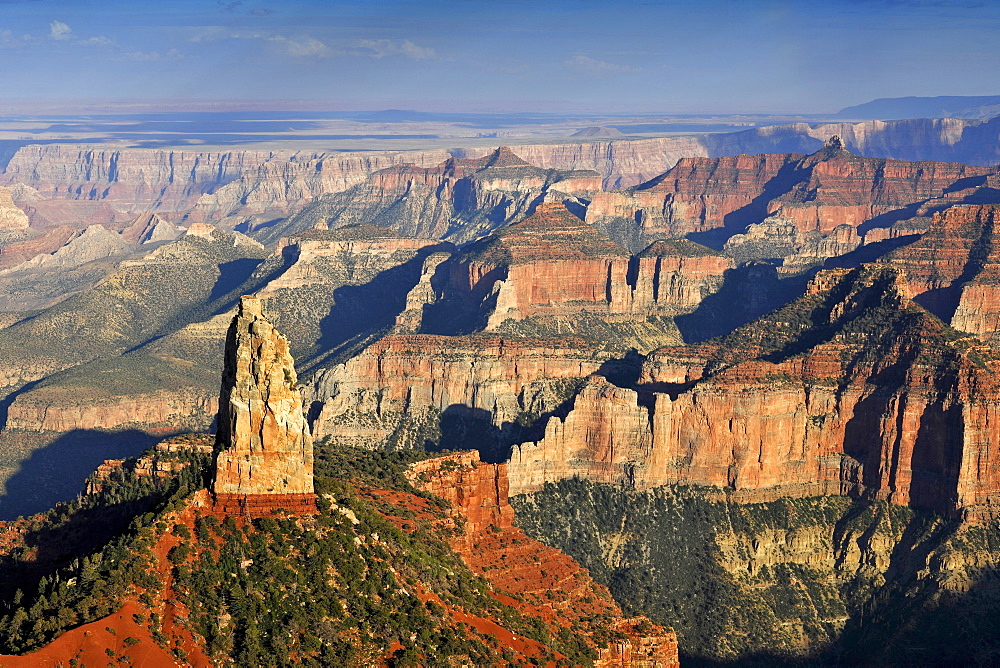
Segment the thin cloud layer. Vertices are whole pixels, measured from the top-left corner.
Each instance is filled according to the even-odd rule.
[[[583,55],[578,55],[565,61],[564,64],[567,68],[576,73],[588,76],[602,78],[625,74],[631,74],[640,72],[641,68],[615,64],[599,60]]]
[[[377,40],[362,40],[358,42],[358,54],[363,55],[369,55],[375,58],[382,58],[390,56],[400,55],[413,60],[429,60],[438,58],[433,48],[419,46],[409,40],[395,41],[387,39],[379,39]]]
[[[817,2],[706,0],[566,0],[477,3],[460,0],[180,0],[159,3],[118,0],[84,3],[62,0],[0,1],[0,46],[6,65],[0,69],[0,88],[8,97],[54,96],[164,97],[325,99],[390,108],[406,105],[485,109],[496,103],[508,109],[621,109],[684,113],[723,112],[824,113],[875,98],[915,95],[985,95],[1000,92],[1000,39],[1000,3],[987,0],[824,0]]]

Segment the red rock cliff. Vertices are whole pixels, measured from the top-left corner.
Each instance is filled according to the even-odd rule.
[[[715,254],[707,248],[685,240],[656,242],[634,259],[630,253],[569,212],[561,202],[541,204],[530,217],[475,245],[449,265],[448,283],[440,296],[475,305],[492,298],[492,310],[487,319],[486,330],[496,329],[506,320],[519,320],[539,316],[571,316],[583,312],[607,316],[648,315],[652,310],[670,314],[692,311],[706,296],[721,288],[725,271],[733,266],[732,260]]]
[[[725,227],[737,232],[772,215],[792,222],[801,232],[816,231],[826,234],[841,225],[857,226],[880,215],[912,206],[934,211],[964,199],[977,185],[963,179],[988,176],[994,169],[953,163],[915,162],[859,157],[846,151],[838,137],[832,137],[821,151],[808,156],[793,153],[681,159],[671,171],[633,189],[595,194],[586,219],[595,225],[619,219],[635,221],[646,236],[664,235],[674,237]]]
[[[487,578],[497,590],[514,596],[510,603],[527,608],[529,612],[561,626],[587,627],[585,619],[602,614],[612,617],[606,629],[616,631],[620,638],[599,650],[599,658],[594,665],[602,668],[623,667],[673,667],[679,665],[677,639],[673,630],[652,625],[644,618],[625,619],[605,588],[591,580],[589,573],[568,556],[529,537],[513,524],[514,514],[508,500],[508,482],[505,464],[483,464],[474,451],[439,457],[414,464],[406,475],[416,487],[440,496],[451,503],[453,516],[465,526],[451,544],[472,570]],[[591,634],[601,629],[589,628]]]
[[[400,421],[407,416],[414,421],[429,419],[436,422],[449,407],[460,406],[464,412],[478,413],[499,429],[525,411],[541,413],[556,408],[564,399],[564,385],[598,370],[605,359],[583,341],[567,338],[555,339],[519,340],[493,335],[454,337],[423,335],[389,335],[345,363],[322,371],[315,380],[313,400],[322,402],[322,408],[312,427],[317,438],[329,436],[334,442],[372,447],[383,446],[388,438],[422,439],[420,431],[400,431]],[[422,440],[410,445],[424,446]]]
[[[990,511],[1000,491],[1000,437],[996,398],[1000,389],[993,367],[975,363],[953,344],[941,323],[907,301],[907,288],[898,271],[870,265],[857,271],[820,275],[810,295],[713,345],[694,350],[666,349],[649,357],[637,390],[617,387],[594,377],[574,399],[574,407],[565,418],[550,417],[543,440],[515,447],[509,466],[512,494],[536,490],[547,480],[578,476],[644,487],[675,483],[709,485],[751,500],[798,494],[849,493],[953,513],[978,514]],[[799,338],[805,312],[826,314],[806,338]]]

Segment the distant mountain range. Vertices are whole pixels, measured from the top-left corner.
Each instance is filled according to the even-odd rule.
[[[991,96],[955,96],[880,98],[863,104],[846,107],[837,112],[838,117],[846,119],[869,119],[890,120],[916,118],[949,118],[982,119],[1000,115],[1000,94]]]

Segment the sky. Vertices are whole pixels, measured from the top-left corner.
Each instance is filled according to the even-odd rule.
[[[0,0],[0,99],[79,99],[243,101],[314,100],[332,109],[403,109],[493,112],[528,111],[643,113],[826,113],[881,97],[1000,94],[1000,0],[676,0],[561,0],[156,0]]]

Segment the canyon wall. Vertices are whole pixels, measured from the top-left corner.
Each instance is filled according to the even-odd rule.
[[[916,301],[955,328],[988,339],[1000,329],[1000,251],[996,238],[997,224],[1000,220],[1000,205],[959,205],[935,215],[928,230],[916,241],[886,257],[885,261],[903,270],[911,293]]]
[[[529,215],[539,203],[551,199],[586,199],[601,188],[600,176],[595,172],[544,169],[527,163],[508,148],[502,147],[481,158],[451,158],[431,168],[403,165],[378,171],[354,188],[321,198],[287,220],[261,231],[258,236],[264,241],[319,225],[337,227],[361,223],[385,226],[407,235],[446,239],[460,243],[474,240],[500,227]]]
[[[494,330],[508,320],[522,320],[534,317],[573,317],[582,312],[603,315],[647,315],[654,312],[673,314],[691,311],[707,296],[721,288],[724,273],[734,265],[730,259],[713,253],[710,249],[685,240],[663,241],[652,244],[636,257],[569,212],[563,203],[553,202],[540,205],[531,216],[468,248],[447,266],[448,276],[438,299],[453,300],[475,307],[490,300],[485,329]]]
[[[995,165],[1000,163],[1000,145],[997,141],[997,128],[1000,124],[1000,119],[994,118],[983,121],[945,118],[925,119],[875,120],[853,123],[823,123],[817,124],[797,123],[762,127],[735,133],[707,135],[703,140],[707,154],[713,157],[729,155],[786,152],[810,153],[820,148],[823,142],[834,136],[840,136],[852,152],[869,157],[916,161],[960,162],[971,165]]]
[[[566,417],[549,417],[542,440],[516,446],[509,463],[513,494],[539,490],[544,482],[576,476],[645,488],[681,483],[727,489],[743,500],[764,500],[781,496],[844,493],[929,508],[943,513],[990,514],[998,498],[1000,433],[989,425],[997,424],[995,370],[982,367],[948,342],[951,337],[938,320],[907,304],[907,286],[900,273],[887,267],[871,266],[820,277],[809,295],[712,345],[675,360],[671,348],[649,356],[636,389],[616,387],[601,378],[591,378],[579,393]]]
[[[95,398],[83,403],[70,399],[62,392],[49,393],[39,390],[19,395],[9,406],[5,429],[28,431],[68,432],[83,429],[115,429],[133,426],[152,431],[158,428],[175,429],[184,426],[201,429],[210,424],[218,409],[218,398],[206,396],[192,387],[185,390],[165,389],[149,393],[115,397],[111,399]]]
[[[831,137],[820,151],[808,156],[797,154],[738,155],[734,157],[682,159],[668,172],[637,188],[596,194],[587,212],[587,222],[597,225],[622,225],[631,220],[647,238],[659,235],[675,237],[724,229],[731,233],[742,233],[747,225],[772,217],[792,224],[801,232],[817,231],[825,235],[842,225],[857,226],[886,216],[886,222],[871,227],[887,227],[896,220],[943,209],[972,195],[996,171],[986,167],[975,167],[954,163],[916,163],[861,157],[847,151],[838,137]]]
[[[477,148],[399,152],[343,153],[244,150],[211,152],[105,148],[54,144],[22,146],[11,159],[1,182],[34,188],[42,201],[14,198],[19,204],[37,207],[30,214],[40,228],[85,218],[85,224],[108,223],[120,212],[160,211],[174,220],[183,216],[195,221],[260,222],[289,215],[319,195],[344,191],[378,170],[406,163],[428,168],[452,156],[479,158],[495,150]],[[736,133],[678,137],[516,146],[516,152],[529,163],[545,169],[596,171],[606,189],[625,188],[646,182],[674,166],[681,158],[712,157],[781,152],[810,153],[832,136],[841,136],[850,150],[870,157],[906,160],[932,160],[987,165],[1000,163],[1000,147],[995,139],[998,120],[976,121],[949,119],[917,119],[810,125],[803,123],[765,127]],[[52,199],[104,203],[103,213],[72,206],[61,212],[45,201]]]
[[[2,182],[30,185],[42,198],[101,201],[125,212],[157,211],[176,219],[192,210],[191,219],[200,222],[220,220],[239,211],[241,215],[288,214],[290,209],[321,194],[345,189],[377,170],[399,163],[434,164],[449,156],[442,151],[374,154],[334,154],[238,150],[226,152],[212,152],[124,149],[118,150],[66,145],[33,145],[20,148],[7,165]]]
[[[389,335],[372,344],[354,358],[319,372],[313,383],[313,404],[321,407],[312,427],[316,438],[329,438],[332,442],[367,447],[423,447],[425,439],[439,440],[443,423],[469,421],[481,424],[491,439],[499,438],[503,432],[517,428],[516,419],[523,413],[541,414],[556,409],[566,398],[577,380],[599,369],[606,359],[583,341],[566,337],[543,340],[518,340],[495,335],[480,334],[464,337],[421,335]]]

